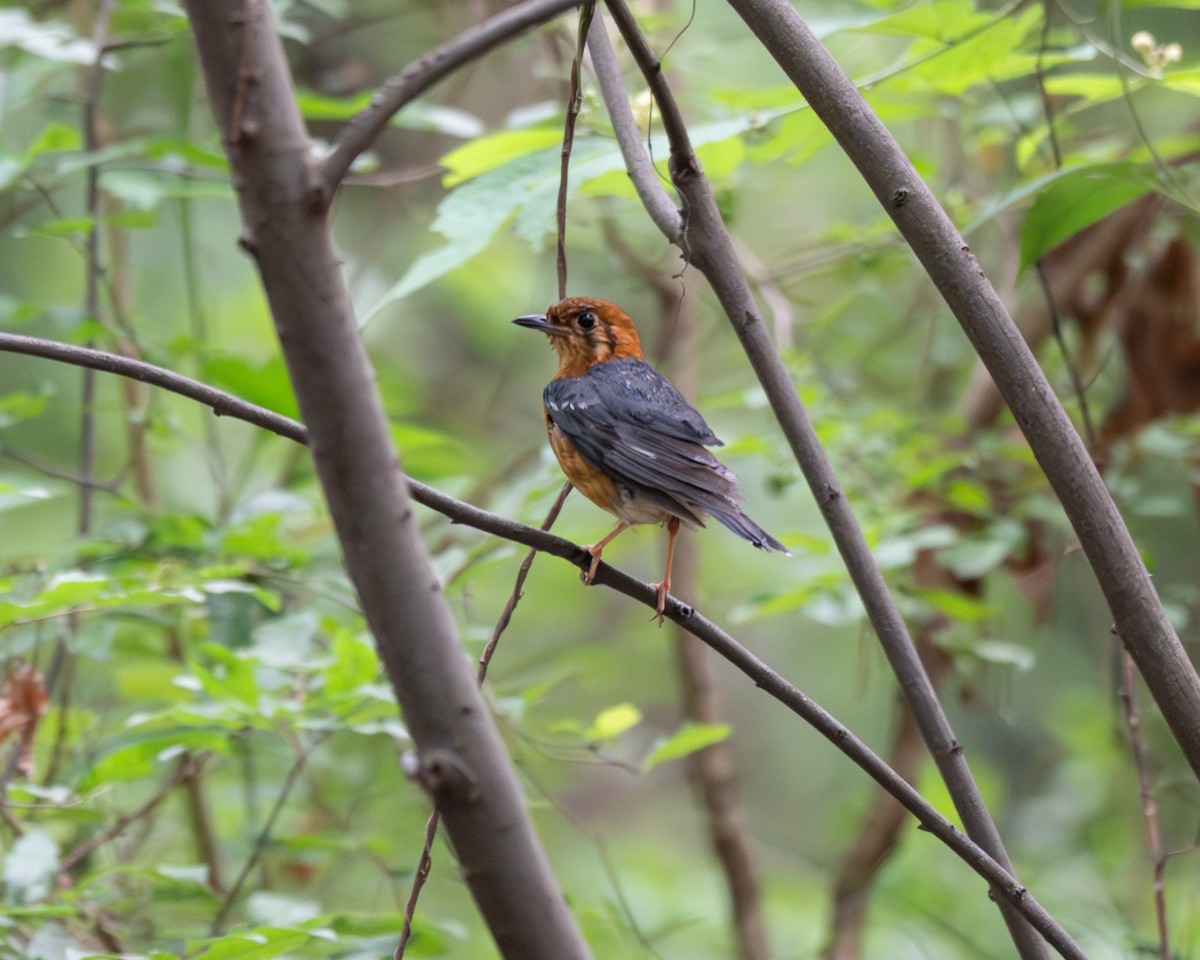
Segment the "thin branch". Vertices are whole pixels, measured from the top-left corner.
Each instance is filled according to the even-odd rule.
[[[566,229],[569,168],[577,116],[580,110],[582,99],[580,84],[582,62],[585,42],[595,9],[595,0],[586,0],[580,10],[576,47],[570,73],[561,152],[560,177],[556,205],[556,249],[558,296],[560,300],[567,297]]]
[[[85,78],[82,121],[84,150],[93,154],[99,146],[98,116],[109,22],[115,6],[115,0],[101,0],[93,27],[92,40],[96,52]],[[98,322],[100,308],[100,236],[101,232],[99,166],[93,162],[87,167],[85,179],[85,209],[90,221],[85,243],[86,273],[83,310],[86,320]],[[79,533],[86,534],[91,528],[93,486],[95,482],[95,377],[91,370],[85,369],[82,382],[79,472],[84,481],[81,486],[77,529]]]
[[[473,27],[425,55],[385,82],[373,96],[370,105],[349,121],[335,140],[322,165],[321,175],[326,202],[331,200],[354,160],[370,146],[397,112],[430,87],[460,67],[513,36],[540,24],[580,4],[584,0],[527,0],[511,7]]]
[[[66,872],[101,846],[119,836],[132,825],[153,812],[166,796],[188,776],[196,773],[203,764],[204,755],[193,755],[177,764],[174,770],[151,796],[133,811],[120,817],[107,827],[81,843],[63,858],[59,866],[60,872]]]
[[[1172,960],[1168,930],[1164,877],[1167,855],[1162,842],[1150,760],[1142,729],[1141,715],[1137,697],[1135,667],[1131,656],[1123,650],[1120,657],[1122,680],[1119,692],[1129,739],[1130,748],[1136,768],[1143,815],[1146,824],[1147,840],[1153,871],[1153,894],[1158,940],[1158,953],[1161,960]]]
[[[1043,263],[1043,259],[1039,258],[1035,265],[1036,273],[1045,298],[1051,322],[1051,331],[1067,369],[1072,388],[1080,408],[1085,440],[1089,449],[1095,449],[1096,433],[1085,388],[1078,366],[1065,338],[1060,311],[1053,297],[1053,293]]]
[[[662,112],[665,131],[671,141],[670,175],[686,205],[686,249],[692,261],[706,275],[736,332],[828,526],[873,627],[969,835],[1011,872],[1012,868],[1001,839],[914,644],[814,428],[788,370],[770,338],[738,263],[736,253],[700,164],[691,149],[687,131],[665,75],[624,0],[607,0],[607,5]],[[1045,947],[1003,898],[997,898],[1001,912],[1024,959],[1035,960],[1045,955]]]
[[[705,813],[708,839],[723,875],[740,960],[770,960],[772,952],[763,911],[759,870],[754,843],[740,796],[734,750],[728,739],[689,754],[685,759],[689,780]],[[662,331],[660,358],[672,363],[675,384],[687,401],[694,402],[700,375],[697,345],[698,323],[694,298],[680,295],[675,283],[647,266],[648,282],[656,296]],[[673,627],[673,636],[684,718],[697,724],[716,725],[726,721],[712,666],[710,650],[681,627]],[[694,603],[697,592],[698,556],[695,535],[682,531],[674,555],[673,580],[677,596]],[[636,268],[637,257],[620,243],[614,228],[610,228],[618,256],[632,270]]]
[[[431,813],[425,826],[423,848],[406,905],[403,926],[393,955],[395,960],[402,960],[412,929],[412,925],[419,896],[432,868],[432,848],[440,820],[436,807]],[[486,678],[487,671],[500,639],[511,620],[512,615],[523,594],[524,584],[537,553],[537,549],[530,549],[519,567],[514,586],[493,632],[479,659],[477,681],[481,686]],[[568,481],[561,489],[541,526],[541,530],[548,531],[556,520],[567,497],[573,487]]]
[[[641,141],[641,135],[632,112],[613,49],[601,17],[594,17],[588,38],[588,47],[592,63],[627,172],[643,206],[654,223],[670,242],[683,246],[683,220],[676,204],[668,195]]]
[[[1035,76],[1042,104],[1044,117],[1047,127],[1048,139],[1051,146],[1054,168],[1062,168],[1062,155],[1057,135],[1053,108],[1050,96],[1045,84],[1044,59],[1053,18],[1053,13],[1057,6],[1057,0],[1043,0],[1043,21],[1035,65]]]
[[[840,722],[701,613],[668,596],[664,617],[686,628],[753,681],[755,685],[796,713],[897,799],[933,834],[990,884],[997,896],[1013,904],[1065,958],[1086,960],[1086,956],[1051,915],[1000,864],[957,829],[900,776]],[[87,361],[93,366],[158,385],[211,406],[216,410],[305,444],[308,434],[301,424],[189,379],[129,358],[8,334],[0,334],[0,350],[43,356],[73,362]],[[564,559],[585,571],[593,558],[582,547],[547,532],[527,526],[457,500],[410,478],[407,482],[414,499],[458,522]],[[658,601],[655,585],[635,579],[602,561],[594,581],[653,609]],[[54,351],[40,349],[48,344]]]
[[[226,921],[241,890],[250,874],[261,858],[269,842],[276,822],[290,793],[303,770],[313,750],[326,738],[321,734],[299,753],[280,787],[275,801],[262,826],[251,851],[238,875],[225,895],[217,914],[210,927],[209,936],[214,938],[224,932]]]
[[[416,907],[421,892],[431,872],[432,866],[432,849],[440,821],[440,816],[436,806],[429,815],[424,830],[422,850],[406,904],[403,923],[393,955],[394,960],[402,960],[411,936]]]

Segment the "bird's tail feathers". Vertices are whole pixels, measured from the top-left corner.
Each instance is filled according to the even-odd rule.
[[[739,511],[721,511],[709,509],[710,515],[732,531],[756,547],[765,551],[777,551],[790,556],[790,551],[781,543],[765,531],[747,516]]]

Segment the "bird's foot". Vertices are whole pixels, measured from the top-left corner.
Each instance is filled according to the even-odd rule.
[[[657,601],[655,615],[650,618],[651,622],[657,620],[660,629],[664,622],[664,617],[666,601],[670,585],[670,580],[668,579],[658,584],[654,584],[657,596]]]
[[[588,545],[583,549],[593,557],[589,568],[585,571],[581,571],[580,576],[581,581],[586,585],[593,585],[598,567],[601,560],[602,545]]]

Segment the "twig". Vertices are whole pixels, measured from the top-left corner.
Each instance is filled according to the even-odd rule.
[[[510,622],[513,613],[523,594],[524,585],[537,552],[536,547],[527,553],[520,566],[511,593],[489,640],[480,656],[477,674],[478,682],[482,685],[486,677],[487,671],[500,639]],[[539,529],[544,532],[549,531],[557,519],[567,497],[573,488],[568,481],[562,487]]]
[[[1042,259],[1054,303],[1062,305],[1064,311],[1079,314],[1087,283],[1096,274],[1112,276],[1128,251],[1146,234],[1153,222],[1153,214],[1160,201],[1156,194],[1148,194],[1120,208],[1049,252]],[[978,360],[959,410],[972,433],[992,424],[1002,412],[1004,402],[982,361]],[[1047,298],[1042,297],[1043,308],[1027,310],[1020,319],[1021,334],[1035,353],[1051,329],[1052,319]],[[1103,313],[1105,306],[1096,309]]]
[[[425,825],[422,851],[406,904],[403,924],[393,956],[394,960],[402,960],[412,932],[412,925],[419,896],[430,874],[432,867],[432,849],[440,821],[440,816],[436,806],[431,812]]]
[[[740,268],[717,205],[690,145],[690,138],[666,78],[624,0],[607,0],[608,8],[659,105],[671,144],[670,167],[673,182],[687,206],[686,245],[690,258],[707,277],[736,332],[828,526],[881,645],[905,695],[968,834],[1011,872],[1011,865],[1000,836],[907,629],[819,439],[788,370],[766,330]],[[1001,896],[997,902],[1024,959],[1031,960],[1045,956],[1044,945]],[[612,94],[605,102],[620,99]]]
[[[586,0],[580,9],[576,48],[570,73],[561,152],[560,179],[556,205],[556,257],[559,300],[567,296],[566,223],[569,166],[574,137],[574,131],[582,100],[580,85],[581,67],[586,39],[595,8],[595,0]]]
[[[1012,902],[1065,957],[1085,960],[1085,955],[1062,928],[995,859],[959,831],[902,778],[830,714],[696,610],[668,596],[664,617],[686,628],[750,678],[761,689],[799,715],[896,798],[933,834],[990,884],[996,884],[996,895]],[[182,376],[129,358],[33,338],[0,333],[0,350],[51,357],[69,362],[87,362],[97,368],[134,377],[202,402],[217,411],[244,420],[301,443],[307,443],[307,430],[299,423]],[[459,501],[408,477],[412,498],[460,523],[564,559],[585,571],[593,558],[583,548],[564,539]],[[602,561],[594,581],[653,609],[657,602],[655,585],[635,579]]]
[[[1085,440],[1089,449],[1095,449],[1096,434],[1085,387],[1075,360],[1065,338],[1059,310],[1041,258],[1035,264],[1036,273],[1045,298],[1051,322],[1051,330],[1064,362],[1079,406],[1083,424]]]
[[[1164,877],[1167,855],[1162,842],[1150,760],[1142,730],[1141,716],[1137,698],[1135,668],[1132,658],[1127,651],[1121,650],[1122,681],[1119,693],[1129,738],[1129,744],[1136,768],[1143,815],[1145,820],[1148,846],[1153,869],[1153,892],[1158,940],[1158,953],[1161,960],[1172,960],[1168,931]]]
[[[109,22],[115,6],[115,0],[101,0],[93,27],[92,40],[96,53],[86,75],[82,118],[84,150],[93,154],[99,146],[98,114]],[[98,164],[91,163],[85,171],[85,209],[90,222],[85,242],[86,274],[83,310],[88,321],[98,321],[100,280],[102,269],[100,265],[100,170]],[[81,486],[77,528],[80,535],[90,532],[92,518],[92,488],[95,482],[95,379],[93,371],[84,369],[81,401],[80,474],[84,481]]]
[[[146,801],[133,811],[120,817],[110,825],[77,846],[62,859],[59,868],[60,872],[66,872],[101,846],[119,836],[131,825],[150,814],[166,797],[169,793],[191,773],[196,772],[203,763],[204,755],[193,755],[186,760],[178,763],[172,773]]]
[[[856,834],[841,860],[834,880],[829,940],[824,952],[824,960],[857,960],[862,955],[870,890],[899,840],[900,832],[909,823],[904,811],[892,796],[877,788]],[[902,696],[897,695],[894,702],[893,730],[888,749],[888,761],[905,780],[914,784],[928,755],[911,710]],[[934,646],[932,634],[938,627],[932,625],[918,637],[922,654],[933,679],[939,684],[951,665],[951,659]]]
[[[423,848],[406,905],[403,925],[394,954],[394,960],[402,960],[411,932],[417,901],[432,868],[432,848],[440,819],[436,806],[431,813],[425,826]],[[536,549],[530,548],[518,570],[513,589],[489,640],[480,657],[477,672],[477,680],[481,686],[486,678],[487,671],[502,634],[507,627],[522,595],[524,583],[537,553]],[[556,520],[566,499],[572,488],[571,483],[566,483],[557,496],[540,528],[547,532]]]
[[[511,7],[466,31],[412,63],[399,74],[386,81],[373,96],[370,105],[349,121],[335,140],[323,164],[321,173],[326,202],[331,200],[354,160],[371,145],[395,113],[445,76],[504,41],[529,28],[540,24],[583,2],[583,0],[526,0]]]
[[[705,812],[708,838],[723,875],[740,960],[770,960],[772,953],[763,914],[758,863],[739,792],[733,748],[727,739],[690,754],[684,760],[694,791]],[[661,336],[662,358],[673,362],[675,384],[686,399],[694,401],[699,377],[697,346],[697,318],[693,298],[681,297],[674,283],[655,271],[648,281],[656,294],[663,332],[670,331],[671,336]],[[683,715],[693,723],[715,725],[725,721],[707,647],[678,625],[672,630],[680,683]],[[677,596],[695,602],[698,560],[695,536],[685,533],[681,535],[674,555],[673,578]],[[618,243],[618,256],[627,262],[633,254]]]
[[[1062,155],[1057,136],[1051,99],[1045,85],[1045,76],[1043,63],[1054,11],[1057,5],[1057,0],[1043,0],[1043,24],[1035,64],[1035,76],[1040,96],[1055,168],[1062,168]]]
[[[325,739],[325,735],[317,735],[309,745],[303,748],[297,756],[280,788],[275,801],[263,824],[249,856],[224,898],[220,908],[210,927],[209,936],[215,937],[223,933],[226,921],[243,886],[267,847],[275,824],[291,791],[304,768],[313,750]]]
[[[843,855],[834,879],[828,943],[823,952],[824,960],[857,960],[862,956],[870,891],[882,867],[898,842],[901,831],[908,821],[904,811],[890,794],[877,789],[853,839]],[[905,779],[914,782],[926,753],[911,711],[901,697],[896,699],[893,712],[895,726],[889,747],[888,760]]]
[[[594,17],[588,38],[588,47],[592,63],[627,172],[642,204],[650,218],[669,241],[683,247],[683,219],[677,206],[667,194],[641,142],[641,135],[630,107],[617,61],[602,18]]]
[[[888,212],[950,307],[998,386],[1070,520],[1110,607],[1122,642],[1129,649],[1194,773],[1200,778],[1200,680],[1167,615],[1122,518],[1084,446],[1015,325],[960,234],[890,134],[853,84],[786,0],[729,0],[829,129]]]

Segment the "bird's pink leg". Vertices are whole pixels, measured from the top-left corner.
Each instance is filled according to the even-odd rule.
[[[622,520],[607,536],[597,543],[583,548],[593,557],[589,570],[581,574],[581,580],[588,585],[594,582],[597,569],[600,562],[603,549],[622,532],[630,526]]]
[[[667,526],[669,536],[665,568],[662,581],[656,585],[657,596],[656,617],[660,626],[663,624],[666,598],[671,586],[670,574],[676,542],[680,527],[680,522],[678,518],[672,517]]]

